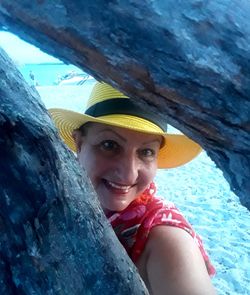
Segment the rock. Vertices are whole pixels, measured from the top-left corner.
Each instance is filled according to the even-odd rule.
[[[74,156],[59,139],[57,132],[37,92],[27,84],[4,52],[0,50],[0,185],[1,189],[0,202],[0,294],[9,295],[20,294],[72,294],[107,294],[148,294],[133,264],[129,259],[103,214],[96,196],[86,176],[82,177],[83,174]]]

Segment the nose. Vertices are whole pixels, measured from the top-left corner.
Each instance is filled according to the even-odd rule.
[[[115,167],[115,174],[117,178],[117,181],[125,185],[132,185],[136,183],[138,178],[141,167],[140,162],[135,152],[131,151],[120,155],[119,159],[117,159]]]

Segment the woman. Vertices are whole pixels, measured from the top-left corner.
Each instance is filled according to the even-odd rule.
[[[184,135],[168,134],[166,124],[153,114],[144,111],[134,104],[132,100],[107,84],[98,82],[94,87],[87,105],[87,109],[84,114],[60,109],[51,109],[50,111],[61,136],[69,147],[76,152],[80,164],[86,171],[96,191],[102,207],[120,241],[135,264],[150,293],[156,295],[170,294],[197,295],[215,294],[209,275],[213,275],[215,271],[203,247],[202,242],[175,206],[160,199],[155,196],[156,189],[153,180],[158,168],[173,168],[184,164],[191,160],[199,154],[202,148]]]

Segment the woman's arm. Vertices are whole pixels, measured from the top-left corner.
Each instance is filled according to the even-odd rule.
[[[191,236],[182,229],[176,227],[166,226],[163,225],[154,227],[151,232],[145,250],[147,259],[146,262],[146,268],[147,278],[153,295],[215,295],[216,293],[209,276],[202,256],[198,247]]]

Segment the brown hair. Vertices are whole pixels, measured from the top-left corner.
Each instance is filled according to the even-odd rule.
[[[82,125],[77,129],[76,130],[76,131],[80,131],[82,136],[86,136],[89,128],[93,123],[94,122],[88,122]]]

